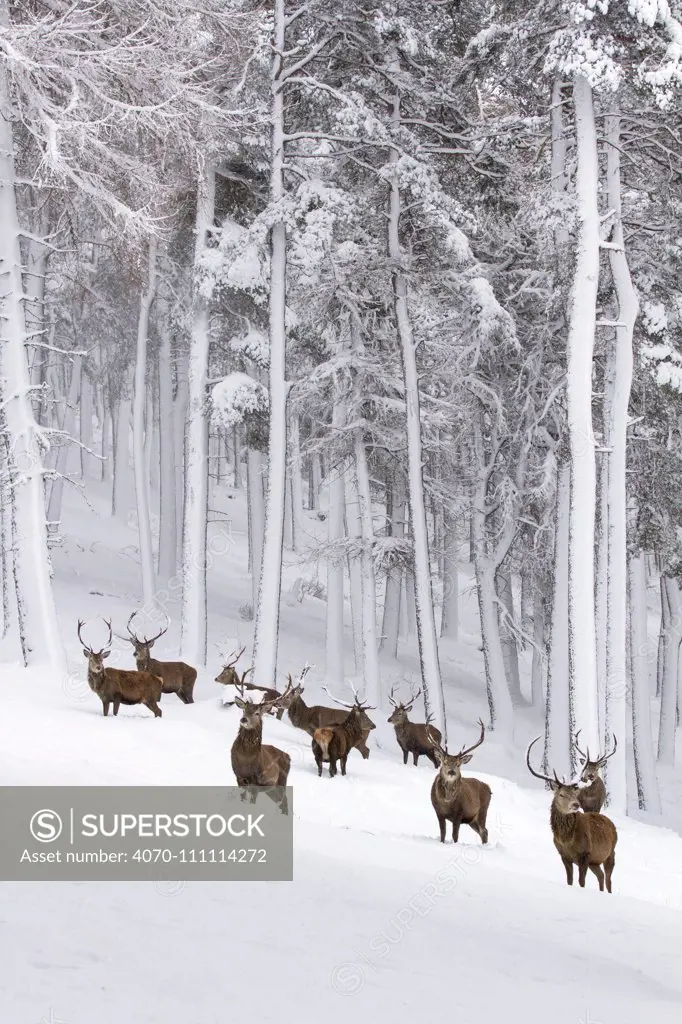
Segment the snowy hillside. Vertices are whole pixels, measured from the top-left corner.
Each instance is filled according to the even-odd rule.
[[[486,741],[469,768],[492,787],[488,848],[464,825],[458,846],[440,845],[429,793],[434,771],[429,763],[404,767],[386,714],[374,713],[380,745],[366,762],[352,753],[346,778],[318,778],[306,738],[285,721],[266,720],[265,737],[291,753],[295,816],[295,882],[214,884],[203,883],[2,884],[2,930],[8,941],[0,972],[4,1023],[21,1024],[51,1019],[69,1024],[221,1024],[226,1019],[345,1021],[349,1014],[403,1022],[412,1020],[418,1007],[441,1007],[456,1020],[494,1022],[503,1016],[545,1024],[548,1011],[560,1022],[677,1022],[682,1002],[678,947],[682,920],[682,839],[674,832],[620,819],[613,895],[600,894],[590,874],[586,889],[568,888],[549,833],[547,792],[527,775],[521,754],[534,722],[512,752]],[[166,695],[160,722],[142,708],[122,708],[118,718],[103,718],[99,701],[88,688],[74,625],[78,616],[111,615],[120,631],[135,601],[136,568],[127,531],[88,510],[75,499],[67,540],[55,559],[58,604],[72,671],[63,680],[5,666],[0,734],[3,784],[232,785],[229,749],[237,729],[238,711],[222,706],[214,671],[201,673],[191,707]],[[230,500],[233,541],[211,570],[209,585],[224,596],[223,615],[211,622],[211,644],[247,635],[237,609],[249,590],[239,497]],[[485,708],[477,645],[465,635],[449,652],[446,687],[453,747],[475,737],[474,720]],[[315,598],[284,607],[283,656],[297,672],[304,655],[314,664],[321,650],[323,626]],[[164,654],[174,654],[172,629],[164,640]],[[454,701],[454,679],[469,701]],[[133,664],[127,649],[117,664]]]

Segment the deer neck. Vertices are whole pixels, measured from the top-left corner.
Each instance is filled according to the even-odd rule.
[[[257,758],[260,752],[262,741],[262,723],[258,727],[251,729],[246,729],[240,726],[238,737],[239,745],[241,752],[247,757]]]
[[[455,796],[461,787],[462,779],[461,774],[451,781],[441,773],[439,773],[439,785],[442,791],[450,797]]]
[[[141,654],[136,654],[136,665],[138,671],[148,671],[151,657],[148,653],[147,655]]]
[[[105,675],[105,669],[95,670],[88,666],[88,683],[91,689],[96,692],[100,689],[104,681]]]
[[[343,726],[351,742],[354,743],[362,737],[362,729],[358,717],[352,713],[351,713],[343,723]]]
[[[295,727],[300,727],[307,722],[309,709],[301,696],[297,696],[291,703],[288,710],[288,715],[291,722]]]
[[[564,814],[558,808],[554,800],[551,805],[550,816],[550,822],[553,834],[562,839],[570,839],[575,833],[578,827],[578,813],[570,814]]]
[[[394,727],[396,734],[398,738],[404,738],[409,731],[410,722],[407,718],[397,723],[394,723]]]

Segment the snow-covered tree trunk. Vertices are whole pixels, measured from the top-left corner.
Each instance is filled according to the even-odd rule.
[[[240,429],[237,425],[234,429],[231,436],[232,448],[233,482],[233,486],[236,491],[242,489],[241,465],[241,452]]]
[[[440,637],[454,640],[458,639],[459,621],[459,585],[458,572],[459,540],[455,520],[446,516],[445,521],[445,535],[443,565],[443,594]]]
[[[665,652],[668,640],[668,631],[669,627],[670,613],[665,582],[665,577],[662,573],[659,578],[660,601],[661,611],[657,659],[656,687],[655,694],[656,698],[659,698],[661,692],[665,661]]]
[[[86,373],[82,371],[79,407],[79,419],[81,475],[83,479],[95,476],[95,470],[93,466],[93,433],[92,428],[93,412],[92,385]]]
[[[675,578],[665,577],[666,596],[669,613],[661,688],[659,733],[658,738],[658,760],[665,765],[673,766],[675,757],[675,736],[677,724],[677,708],[680,644],[682,640],[682,604],[679,587]]]
[[[62,428],[64,433],[58,446],[53,468],[55,475],[50,490],[47,512],[48,533],[57,533],[61,517],[64,486],[72,445],[71,438],[75,438],[78,401],[81,386],[82,368],[82,356],[78,353],[73,359],[68,393],[66,397],[66,405]]]
[[[187,352],[178,352],[176,359],[176,392],[173,405],[173,410],[175,429],[174,437],[176,480],[175,491],[177,534],[177,544],[176,565],[182,566],[182,553],[184,522],[184,506],[186,451],[186,429],[188,417],[189,395],[189,360]]]
[[[551,627],[548,666],[544,763],[547,771],[556,770],[559,775],[572,773],[571,737],[569,725],[568,568],[570,491],[570,462],[560,461],[557,468],[557,488],[555,509],[554,546],[554,570]]]
[[[102,402],[101,428],[100,465],[100,478],[102,483],[108,483],[112,481],[113,477],[113,424],[111,412],[111,406],[108,401],[104,400]]]
[[[298,414],[294,413],[289,417],[290,439],[290,473],[292,550],[299,552],[303,549],[303,492],[302,463],[300,447],[300,431]]]
[[[605,742],[610,747],[613,736],[625,738],[627,717],[626,696],[627,599],[626,473],[626,433],[633,369],[633,333],[638,311],[638,299],[631,279],[625,250],[621,211],[620,137],[620,119],[616,114],[606,117],[608,206],[613,215],[613,229],[608,252],[618,309],[615,346],[608,355],[613,361],[613,389],[608,406],[611,418],[606,444],[610,450],[608,454],[608,570],[606,712]],[[615,755],[607,761],[605,775],[609,805],[618,813],[625,813],[627,808],[627,786],[626,746],[624,740],[618,747]]]
[[[247,489],[249,544],[249,553],[252,583],[252,603],[254,614],[257,606],[261,572],[265,516],[263,468],[263,461],[260,451],[249,447],[247,451]]]
[[[397,658],[400,628],[401,600],[403,585],[403,563],[401,558],[393,561],[387,574],[386,583],[380,649],[393,659]],[[405,533],[406,490],[402,475],[398,472],[393,479],[391,517],[391,535],[398,543],[403,541]]]
[[[410,560],[405,567],[404,576],[404,587],[401,602],[401,607],[404,611],[404,619],[403,624],[404,634],[407,638],[416,635],[417,630],[416,615],[415,580],[412,558],[410,553]]]
[[[343,561],[339,550],[344,539],[345,498],[344,491],[344,470],[339,466],[331,471],[329,479],[328,542],[333,551],[327,559],[326,634],[326,674],[329,687],[336,687],[339,693],[344,680],[344,576]],[[336,393],[332,411],[332,430],[336,434],[344,428],[346,421],[345,401]]]
[[[283,542],[287,441],[286,327],[286,276],[287,242],[286,223],[279,215],[270,231],[269,362],[269,413],[268,472],[263,553],[254,639],[254,678],[263,686],[275,686],[278,648]],[[285,194],[284,169],[284,93],[285,0],[274,0],[273,52],[271,66],[272,116],[270,200],[274,207],[281,202]]]
[[[359,553],[362,543],[362,531],[357,496],[356,476],[353,464],[349,461],[345,469],[344,480],[346,530],[348,538],[353,544],[354,551],[348,557],[348,563],[355,674],[364,677],[363,607],[362,567]]]
[[[573,85],[577,163],[576,175],[577,235],[567,346],[567,416],[571,471],[568,568],[569,602],[569,711],[571,731],[582,730],[582,742],[594,749],[599,747],[595,615],[595,512],[596,490],[595,449],[592,416],[592,378],[600,247],[598,197],[599,167],[592,90],[586,79],[578,74]]]
[[[187,410],[185,460],[185,482],[182,551],[182,625],[181,655],[183,660],[197,667],[206,664],[207,625],[206,554],[208,502],[208,420],[206,404],[210,334],[208,301],[201,294],[198,280],[200,259],[204,251],[215,214],[215,172],[211,166],[203,166],[198,181],[194,263],[195,273],[188,373],[189,396]]]
[[[374,539],[370,482],[365,445],[361,427],[355,431],[354,442],[356,495],[361,532],[361,553],[360,557],[361,581],[361,588],[363,671],[366,699],[370,704],[379,708],[383,705],[382,697],[378,651],[378,639],[376,618],[377,602],[373,547]]]
[[[162,290],[157,297],[159,343],[158,365],[159,387],[159,414],[160,474],[158,575],[164,585],[175,575],[177,564],[177,513],[175,492],[177,479],[176,473],[175,428],[173,414],[172,352],[170,331],[168,319],[169,314],[167,297]]]
[[[112,515],[124,520],[131,507],[134,482],[129,463],[130,426],[131,422],[132,403],[129,392],[129,381],[124,380],[117,406],[114,434],[114,455],[112,499]]]
[[[533,707],[539,708],[543,706],[544,693],[543,678],[546,659],[545,644],[546,612],[546,604],[545,595],[538,581],[536,579],[533,595],[533,611],[532,615],[533,629],[533,640],[534,644],[532,656],[531,677],[531,703]]]
[[[631,665],[633,745],[634,764],[639,808],[654,814],[660,814],[661,808],[652,738],[650,703],[651,698],[649,675],[647,632],[647,598],[645,556],[641,551],[630,556],[629,563],[630,637]]]
[[[497,572],[496,579],[497,594],[499,599],[498,608],[506,613],[502,617],[500,632],[503,655],[508,685],[513,705],[519,706],[523,703],[520,680],[518,653],[515,636],[511,627],[515,619],[511,570],[505,565],[501,565]]]
[[[605,735],[606,719],[606,691],[608,683],[607,664],[608,598],[608,574],[609,568],[608,545],[609,520],[608,501],[608,482],[609,464],[606,452],[602,452],[597,477],[597,503],[598,507],[595,597],[598,696],[599,734],[602,741]],[[605,397],[611,393],[612,385],[605,382],[604,387]],[[607,430],[605,414],[605,436]]]
[[[12,108],[6,63],[2,60],[0,68],[0,169],[0,375],[3,379],[3,398],[9,472],[14,520],[17,526],[13,540],[13,570],[22,653],[25,664],[52,663],[58,670],[64,666],[64,655],[50,579],[43,477],[43,446],[32,411],[29,373],[25,341],[24,301],[20,247],[20,228],[15,190],[14,145],[12,122],[9,112]],[[5,1],[0,6],[0,30],[9,24],[9,5]]]
[[[148,384],[146,378],[147,352],[150,314],[156,288],[156,269],[157,247],[156,240],[151,237],[148,248],[147,279],[141,290],[137,335],[133,406],[133,453],[138,533],[142,581],[142,599],[145,606],[151,608],[156,590],[156,584],[150,514],[148,465],[145,455],[145,413],[148,397]],[[151,436],[151,423],[147,422],[147,437]]]
[[[426,713],[431,715],[434,723],[443,733],[443,743],[448,742],[443,692],[433,602],[429,546],[423,477],[423,463],[420,410],[419,379],[416,360],[416,349],[408,306],[408,290],[404,256],[400,240],[400,228],[402,200],[398,176],[394,172],[390,181],[388,224],[388,252],[392,270],[394,309],[401,356],[405,389],[408,472],[408,494],[411,530],[414,547],[414,575],[417,634]],[[396,131],[400,129],[400,95],[395,93],[392,105],[392,123]],[[390,148],[389,162],[395,166],[400,158],[398,148]],[[399,72],[399,62],[393,57],[392,68]]]

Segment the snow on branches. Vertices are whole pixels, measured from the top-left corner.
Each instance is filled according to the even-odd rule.
[[[268,413],[268,390],[260,383],[242,372],[232,372],[212,387],[211,400],[213,418],[224,428],[231,429],[240,424],[250,415]]]

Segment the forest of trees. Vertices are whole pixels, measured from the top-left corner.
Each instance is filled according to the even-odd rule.
[[[373,705],[382,699],[382,666],[405,642],[418,645],[427,712],[446,734],[438,637],[457,637],[457,562],[464,556],[475,570],[491,730],[511,740],[516,713],[530,702],[546,712],[545,765],[569,773],[576,729],[593,752],[621,741],[607,768],[610,805],[625,812],[629,774],[637,783],[632,802],[655,814],[660,805],[655,765],[673,765],[680,693],[678,659],[682,634],[682,116],[682,5],[665,0],[411,1],[331,4],[330,0],[0,0],[0,519],[3,635],[18,637],[25,664],[64,663],[51,580],[50,551],[59,541],[64,487],[106,481],[114,517],[135,506],[140,559],[140,603],[152,609],[159,589],[182,581],[181,657],[198,667],[206,664],[206,539],[211,481],[225,479],[248,492],[255,677],[263,687],[275,682],[283,547],[303,549],[303,507],[315,508],[323,480],[329,489],[328,540],[312,553],[326,571],[327,683],[343,677],[344,594],[350,594],[356,670]],[[533,651],[530,698],[520,682],[519,652]],[[660,591],[660,631],[652,636],[647,596]],[[74,443],[80,447],[80,474],[66,473]]]

